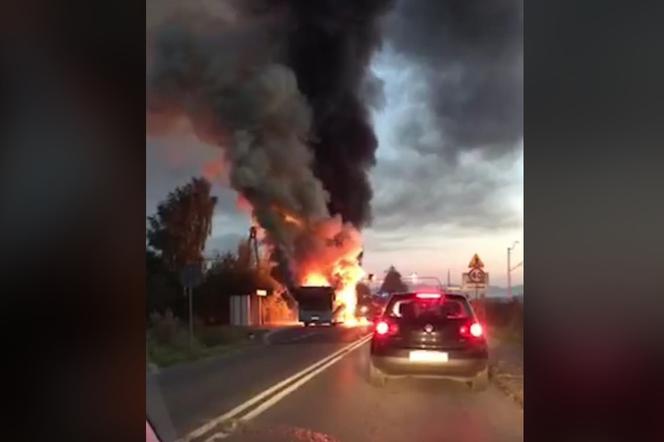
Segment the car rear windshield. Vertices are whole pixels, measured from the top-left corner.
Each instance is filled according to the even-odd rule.
[[[468,319],[473,315],[465,298],[460,296],[443,296],[438,299],[420,299],[415,297],[415,295],[410,294],[408,295],[395,295],[387,307],[385,313],[389,317],[396,318],[403,322],[419,322],[424,321],[435,322],[459,319],[459,320]]]

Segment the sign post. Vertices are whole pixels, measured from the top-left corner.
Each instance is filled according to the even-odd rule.
[[[485,292],[488,285],[489,274],[483,270],[484,264],[477,254],[474,255],[468,265],[470,270],[463,274],[463,287],[464,291],[474,290],[474,299],[477,303],[479,297],[479,306],[478,313],[482,320],[485,320]],[[479,289],[483,289],[480,296]]]
[[[189,351],[192,352],[193,336],[193,289],[201,284],[203,279],[202,268],[202,263],[192,263],[184,266],[180,273],[180,281],[183,285],[184,295],[188,297],[188,314],[189,318],[188,325],[188,343]]]

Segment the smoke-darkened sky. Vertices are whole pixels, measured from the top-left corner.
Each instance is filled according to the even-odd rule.
[[[522,190],[523,168],[522,107],[522,2],[502,0],[483,2],[474,0],[444,1],[409,0],[397,2],[382,22],[382,44],[370,60],[370,70],[363,81],[361,94],[369,108],[378,144],[376,165],[370,170],[372,224],[365,231],[365,266],[368,271],[380,273],[393,263],[403,272],[444,276],[450,267],[456,281],[474,252],[480,253],[491,275],[492,284],[504,284],[505,250],[513,241],[522,239]],[[147,139],[147,194],[146,209],[149,213],[169,191],[201,172],[202,166],[218,155],[218,150],[195,140],[191,135],[172,135]],[[248,216],[235,208],[235,191],[217,185],[216,192],[220,197],[208,249],[232,249],[248,230]],[[516,261],[522,256],[517,248]]]

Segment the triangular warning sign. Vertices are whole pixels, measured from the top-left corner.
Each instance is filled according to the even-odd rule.
[[[477,253],[475,254],[474,254],[468,266],[470,268],[483,268],[484,266],[483,262],[482,261],[479,257]]]

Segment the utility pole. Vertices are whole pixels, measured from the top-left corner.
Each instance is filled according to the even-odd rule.
[[[249,241],[250,251],[253,251],[254,256],[255,260],[256,272],[259,272],[260,263],[258,250],[257,235],[257,231],[255,226],[251,226],[249,232]]]
[[[447,276],[447,287],[449,288],[451,284],[450,279],[450,270],[448,267]]]
[[[184,294],[188,299],[188,317],[189,315],[188,326],[189,335],[188,337],[189,351],[192,352],[193,336],[194,331],[193,322],[193,289],[201,284],[203,279],[202,269],[204,260],[201,260],[196,262],[189,262],[182,267],[180,271],[180,282],[182,285]]]
[[[257,230],[255,226],[251,226],[249,230],[249,241],[250,255],[253,250],[255,261],[255,266],[256,280],[259,281],[260,269],[260,261],[258,249],[257,234]],[[257,300],[258,318],[258,325],[263,325],[263,319],[262,296],[256,296]]]
[[[508,298],[511,302],[512,298],[512,294],[511,277],[511,249],[509,246],[507,249],[507,278],[508,294]]]

